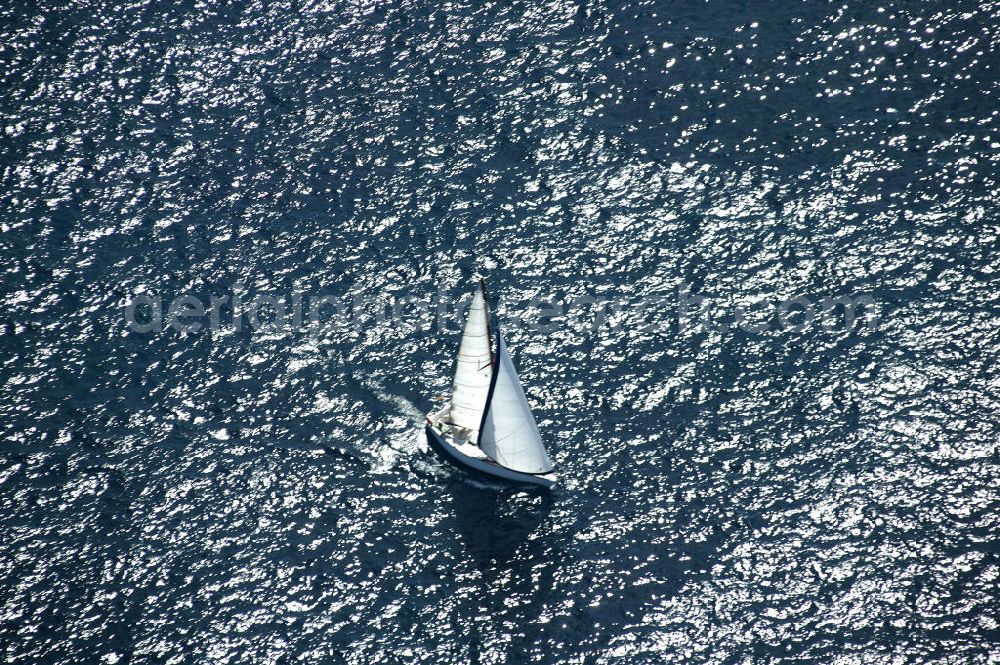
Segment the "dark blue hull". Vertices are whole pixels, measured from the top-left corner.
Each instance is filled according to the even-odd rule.
[[[543,477],[511,470],[493,463],[473,458],[462,453],[446,442],[429,424],[425,428],[429,445],[441,457],[446,461],[459,468],[494,481],[498,480],[518,484],[528,485],[550,489],[555,485],[555,481]]]

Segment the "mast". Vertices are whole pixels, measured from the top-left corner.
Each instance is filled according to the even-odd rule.
[[[490,329],[490,312],[488,302],[486,295],[485,282],[481,276],[479,280],[480,289],[482,293],[484,302],[484,310],[486,313],[486,330],[488,345],[490,352],[490,362],[492,366],[494,364],[493,341]]]

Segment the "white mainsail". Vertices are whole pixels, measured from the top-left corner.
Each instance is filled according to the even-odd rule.
[[[492,360],[488,324],[488,316],[483,289],[480,284],[473,298],[460,344],[453,385],[450,419],[451,424],[470,430],[479,431],[492,375]]]
[[[543,446],[537,426],[508,352],[502,335],[498,330],[498,353],[495,382],[480,432],[479,445],[486,454],[504,467],[526,473],[538,474],[552,471],[552,465]]]

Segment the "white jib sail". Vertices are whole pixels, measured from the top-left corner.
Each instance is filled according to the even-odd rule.
[[[492,357],[488,329],[488,318],[483,290],[480,285],[476,290],[470,307],[459,350],[453,385],[450,421],[453,425],[476,431],[480,428],[492,374]]]
[[[478,443],[485,453],[504,467],[526,473],[546,473],[552,470],[552,465],[543,446],[537,426],[508,352],[502,334],[498,333],[498,353],[496,381]]]

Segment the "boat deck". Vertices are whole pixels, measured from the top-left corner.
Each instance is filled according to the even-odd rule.
[[[550,488],[557,482],[556,473],[532,474],[515,471],[501,465],[487,456],[484,451],[470,440],[476,432],[462,428],[455,428],[444,420],[450,409],[449,403],[441,409],[428,415],[426,419],[426,430],[429,443],[436,452],[450,462],[456,465],[492,478],[518,483]]]

